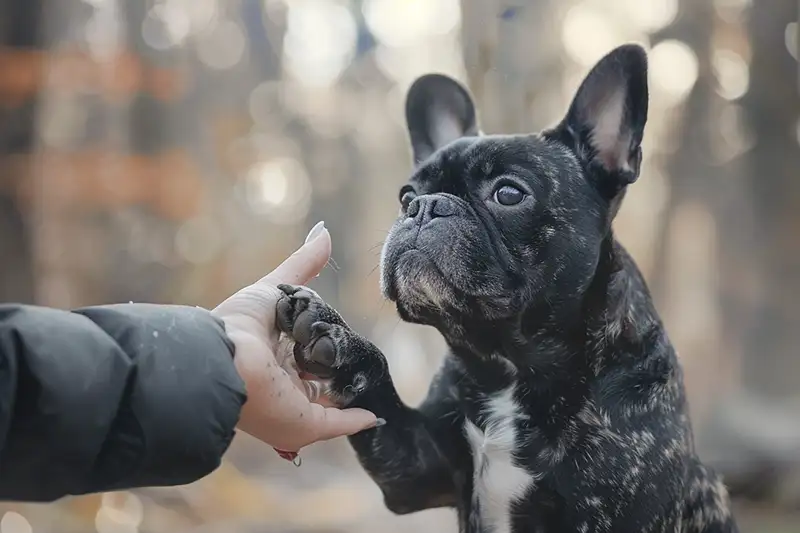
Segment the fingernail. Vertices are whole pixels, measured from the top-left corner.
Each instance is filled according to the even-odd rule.
[[[325,228],[324,221],[320,221],[312,228],[305,239],[304,244],[306,244],[312,241],[320,235],[321,235]]]
[[[382,418],[377,418],[376,422],[374,427],[380,427],[386,425],[386,420]]]

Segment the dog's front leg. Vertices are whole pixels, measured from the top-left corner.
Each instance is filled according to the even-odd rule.
[[[296,341],[295,358],[301,369],[328,381],[329,395],[341,407],[360,407],[370,410],[386,422],[382,425],[349,437],[361,463],[383,492],[387,507],[398,515],[435,507],[455,506],[464,482],[469,453],[461,431],[463,421],[458,413],[452,387],[443,375],[436,381],[421,409],[413,409],[405,405],[399,397],[392,382],[385,357],[374,345],[350,329],[339,314],[308,288],[282,285],[281,289],[285,295],[278,304],[278,325]]]
[[[437,377],[429,391],[428,396],[419,409],[410,408],[400,400],[390,379],[385,381],[355,397],[350,406],[374,410],[386,419],[386,425],[349,437],[361,463],[382,490],[387,507],[399,515],[436,507],[456,507],[469,481],[471,455],[463,435],[463,417],[459,411],[446,366]]]

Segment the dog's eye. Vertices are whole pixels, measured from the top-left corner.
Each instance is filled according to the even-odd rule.
[[[515,187],[509,185],[505,185],[495,191],[494,198],[499,204],[507,206],[515,205],[520,203],[524,197],[524,193]]]
[[[406,210],[411,202],[416,196],[416,194],[410,186],[406,186],[401,189],[399,197],[402,209]]]

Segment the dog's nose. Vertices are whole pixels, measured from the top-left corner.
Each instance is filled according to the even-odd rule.
[[[418,196],[413,199],[409,205],[406,214],[408,219],[416,221],[422,225],[426,224],[435,218],[439,218],[451,216],[456,213],[455,205],[452,199],[442,195],[432,194]]]

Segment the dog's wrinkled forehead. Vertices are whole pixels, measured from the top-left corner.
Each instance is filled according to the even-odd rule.
[[[564,185],[576,184],[583,180],[583,170],[574,153],[561,143],[536,134],[528,135],[497,135],[461,138],[440,149],[418,166],[409,180],[419,194],[442,192],[462,196],[479,187],[482,182],[490,182],[501,177],[514,177],[525,181],[537,189],[558,191]]]

